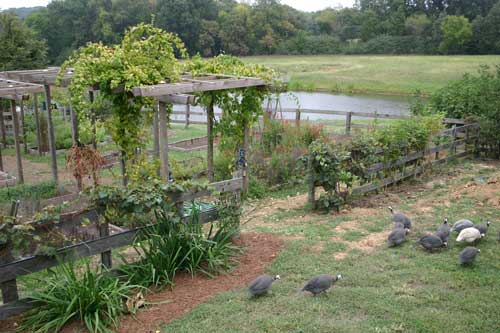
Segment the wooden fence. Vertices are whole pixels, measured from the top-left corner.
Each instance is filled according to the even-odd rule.
[[[16,279],[69,261],[100,254],[102,266],[112,268],[112,259],[111,250],[125,246],[130,246],[141,232],[149,226],[128,230],[111,225],[99,216],[94,208],[80,212],[62,215],[57,226],[60,230],[72,230],[81,226],[83,222],[90,220],[99,233],[97,238],[82,242],[58,249],[56,256],[31,255],[17,260],[5,260],[12,257],[9,244],[0,249],[0,265],[0,285],[2,292],[3,305],[0,306],[0,320],[26,311],[37,305],[27,299],[19,299]],[[170,198],[178,207],[182,207],[184,202],[190,202],[198,198],[210,196],[213,192],[222,193],[232,192],[239,193],[243,185],[243,178],[234,178],[230,180],[210,184],[205,190],[183,193],[171,193]],[[218,211],[214,208],[199,213],[199,222],[204,223],[216,220],[218,216]],[[182,208],[177,211],[182,212],[180,216],[184,221],[188,221],[190,217],[184,214]]]
[[[414,177],[423,172],[429,167],[445,163],[451,160],[465,156],[469,154],[468,144],[475,143],[478,134],[479,124],[474,123],[452,128],[441,132],[439,136],[445,136],[449,137],[451,141],[447,143],[429,147],[423,151],[415,152],[392,161],[385,163],[377,163],[367,168],[367,175],[373,175],[373,179],[370,183],[361,185],[353,188],[351,194],[355,196],[383,188],[409,178]],[[309,189],[308,202],[314,206],[316,205],[316,184],[310,181],[308,185]],[[403,170],[394,174],[389,177],[384,177],[381,175],[384,171],[393,169],[399,167]],[[446,122],[450,123],[455,120],[449,118]],[[463,124],[462,120],[457,120],[457,124]],[[445,156],[442,153],[447,152]]]

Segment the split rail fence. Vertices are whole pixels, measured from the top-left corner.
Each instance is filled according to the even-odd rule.
[[[479,124],[475,123],[461,126],[453,126],[453,128],[445,130],[438,134],[439,137],[449,137],[449,142],[442,144],[431,146],[422,151],[414,152],[395,160],[384,163],[383,162],[374,164],[367,168],[367,174],[372,176],[372,180],[368,183],[352,188],[351,195],[357,196],[392,185],[409,178],[415,177],[423,172],[430,167],[437,165],[446,163],[452,160],[469,155],[471,151],[468,146],[476,145],[478,136]],[[309,182],[308,200],[311,205],[316,206],[316,183]],[[445,123],[459,125],[465,124],[462,120],[446,119]],[[390,176],[384,176],[384,171],[389,171]]]

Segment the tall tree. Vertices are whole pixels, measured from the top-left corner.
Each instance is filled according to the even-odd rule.
[[[0,43],[1,47],[0,56],[0,70],[30,69],[43,67],[46,63],[46,46],[45,42],[37,38],[36,34],[12,13],[0,13]]]
[[[447,53],[456,53],[463,52],[467,44],[472,38],[472,26],[467,18],[463,16],[447,16],[444,20],[441,25],[441,29],[443,33],[443,40],[439,47],[440,51]]]

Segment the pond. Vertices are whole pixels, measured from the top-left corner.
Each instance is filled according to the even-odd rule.
[[[408,114],[410,109],[411,97],[405,96],[365,95],[357,95],[338,94],[318,92],[293,92],[280,95],[278,106],[285,109],[296,109],[299,107],[302,109],[325,110],[345,111],[371,113],[383,113],[399,115],[403,114]],[[304,114],[304,119],[316,120],[321,119],[341,119],[345,116],[312,114]],[[192,115],[190,120],[197,121],[202,121],[206,120],[206,116],[196,115]],[[292,113],[283,113],[283,118],[292,119],[296,116]],[[176,105],[173,110],[180,111],[184,111],[186,106]],[[191,112],[199,112],[203,110],[199,107],[191,107]],[[174,115],[173,119],[183,120],[185,115]],[[275,109],[277,100],[271,102],[271,109]],[[267,107],[268,103],[264,102],[264,107]],[[221,111],[216,109],[216,113]]]

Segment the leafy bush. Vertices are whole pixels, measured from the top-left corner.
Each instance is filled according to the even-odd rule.
[[[48,182],[44,182],[33,185],[27,185],[23,184],[10,187],[5,187],[0,189],[0,202],[10,202],[13,200],[34,200],[45,199],[53,197],[57,194],[57,186],[54,182],[50,181]]]
[[[35,332],[57,332],[67,323],[75,319],[82,321],[90,332],[113,332],[107,327],[111,326],[118,327],[118,317],[127,311],[125,300],[129,299],[132,291],[138,287],[106,274],[101,274],[91,269],[88,260],[83,272],[72,263],[62,264],[53,269],[49,269],[49,275],[44,277],[43,281],[39,281],[29,290],[36,290],[43,285],[42,291],[33,291],[30,296],[34,302],[39,303],[40,307],[35,308],[24,317],[24,321],[20,329]]]
[[[480,132],[479,145],[483,146],[489,155],[496,158],[500,158],[500,129],[500,64],[494,72],[487,66],[481,67],[477,75],[465,74],[462,79],[451,83],[434,94],[433,95],[428,106],[431,112],[439,112],[450,118],[459,118],[464,119],[468,118],[479,120],[481,127]]]
[[[158,214],[156,224],[145,229],[136,245],[136,250],[140,257],[139,261],[122,266],[121,271],[127,275],[132,282],[143,286],[153,285],[159,287],[166,285],[172,286],[174,277],[178,271],[187,271],[194,275],[197,270],[209,275],[221,269],[228,269],[231,265],[231,258],[236,249],[231,240],[236,231],[228,221],[221,220],[218,230],[214,232],[214,227],[212,223],[207,234],[204,233],[202,226],[199,222],[196,209],[193,209],[190,222],[182,223],[169,213],[165,212]]]

